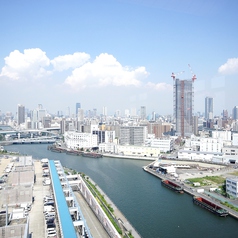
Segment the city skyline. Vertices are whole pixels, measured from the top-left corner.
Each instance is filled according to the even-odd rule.
[[[178,79],[191,79],[193,74],[197,74],[197,79],[194,84],[194,112],[204,112],[204,99],[211,96],[214,100],[214,115],[220,115],[225,109],[231,114],[232,110],[238,103],[238,97],[235,91],[237,85],[238,67],[238,32],[234,30],[238,19],[237,13],[238,5],[236,1],[228,2],[224,0],[218,2],[214,0],[189,2],[184,0],[178,3],[173,0],[156,2],[152,1],[119,0],[107,1],[101,3],[94,1],[89,2],[73,1],[71,3],[51,1],[32,2],[27,0],[24,4],[16,1],[0,3],[2,11],[0,18],[3,23],[1,27],[2,32],[0,58],[1,112],[10,111],[14,114],[17,110],[17,104],[21,104],[28,108],[34,109],[39,102],[50,112],[65,111],[69,108],[75,112],[75,103],[79,101],[83,109],[88,110],[107,108],[108,116],[118,111],[145,106],[147,114],[154,111],[162,115],[173,114],[173,81],[171,77],[172,72],[176,73],[186,71],[178,75]]]

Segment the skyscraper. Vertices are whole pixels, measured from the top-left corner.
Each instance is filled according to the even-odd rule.
[[[78,109],[81,108],[81,104],[80,103],[76,103],[76,112],[75,116],[77,117],[78,113]]]
[[[205,119],[213,119],[213,98],[210,97],[206,97],[205,100]]]
[[[107,116],[107,107],[103,106],[102,112],[103,110],[102,114],[103,116]]]
[[[182,136],[180,137],[189,136],[193,133],[193,103],[194,97],[193,86],[194,80],[186,80],[174,79],[174,117],[176,121],[176,134]]]
[[[234,120],[238,120],[238,106],[235,106],[232,111],[232,119]]]
[[[144,120],[146,119],[146,107],[145,106],[141,106],[140,115],[141,113],[141,119]]]
[[[19,125],[25,122],[25,106],[24,106],[20,104],[18,104],[18,111],[17,115],[18,121],[17,119],[18,125]]]

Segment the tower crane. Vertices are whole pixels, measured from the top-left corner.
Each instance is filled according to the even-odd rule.
[[[197,78],[195,74],[193,73],[192,68],[189,63],[188,66],[190,69],[190,71],[192,75],[192,81],[194,82]]]
[[[177,73],[172,73],[171,77],[172,77],[174,81],[175,79],[175,77],[185,72],[186,71],[182,71]]]

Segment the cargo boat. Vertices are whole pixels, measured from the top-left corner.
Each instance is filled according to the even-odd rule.
[[[99,153],[85,152],[87,153],[83,153],[82,156],[85,157],[95,158],[99,158],[103,157],[103,155]]]
[[[67,149],[66,154],[71,155],[79,156],[83,154],[83,152],[82,151],[72,150],[68,150]]]
[[[223,217],[227,217],[225,216],[229,215],[229,212],[221,207],[217,205],[212,202],[205,199],[201,197],[194,196],[193,198],[193,202],[197,205],[202,207],[217,215]]]
[[[178,193],[184,193],[184,192],[181,186],[169,180],[163,180],[161,181],[162,185],[163,185],[168,188],[173,190]]]

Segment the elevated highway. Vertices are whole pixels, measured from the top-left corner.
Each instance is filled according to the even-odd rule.
[[[0,141],[0,145],[4,145],[19,144],[40,144],[55,143],[57,139],[52,137],[41,137],[37,138],[32,138],[20,139],[4,141]]]

